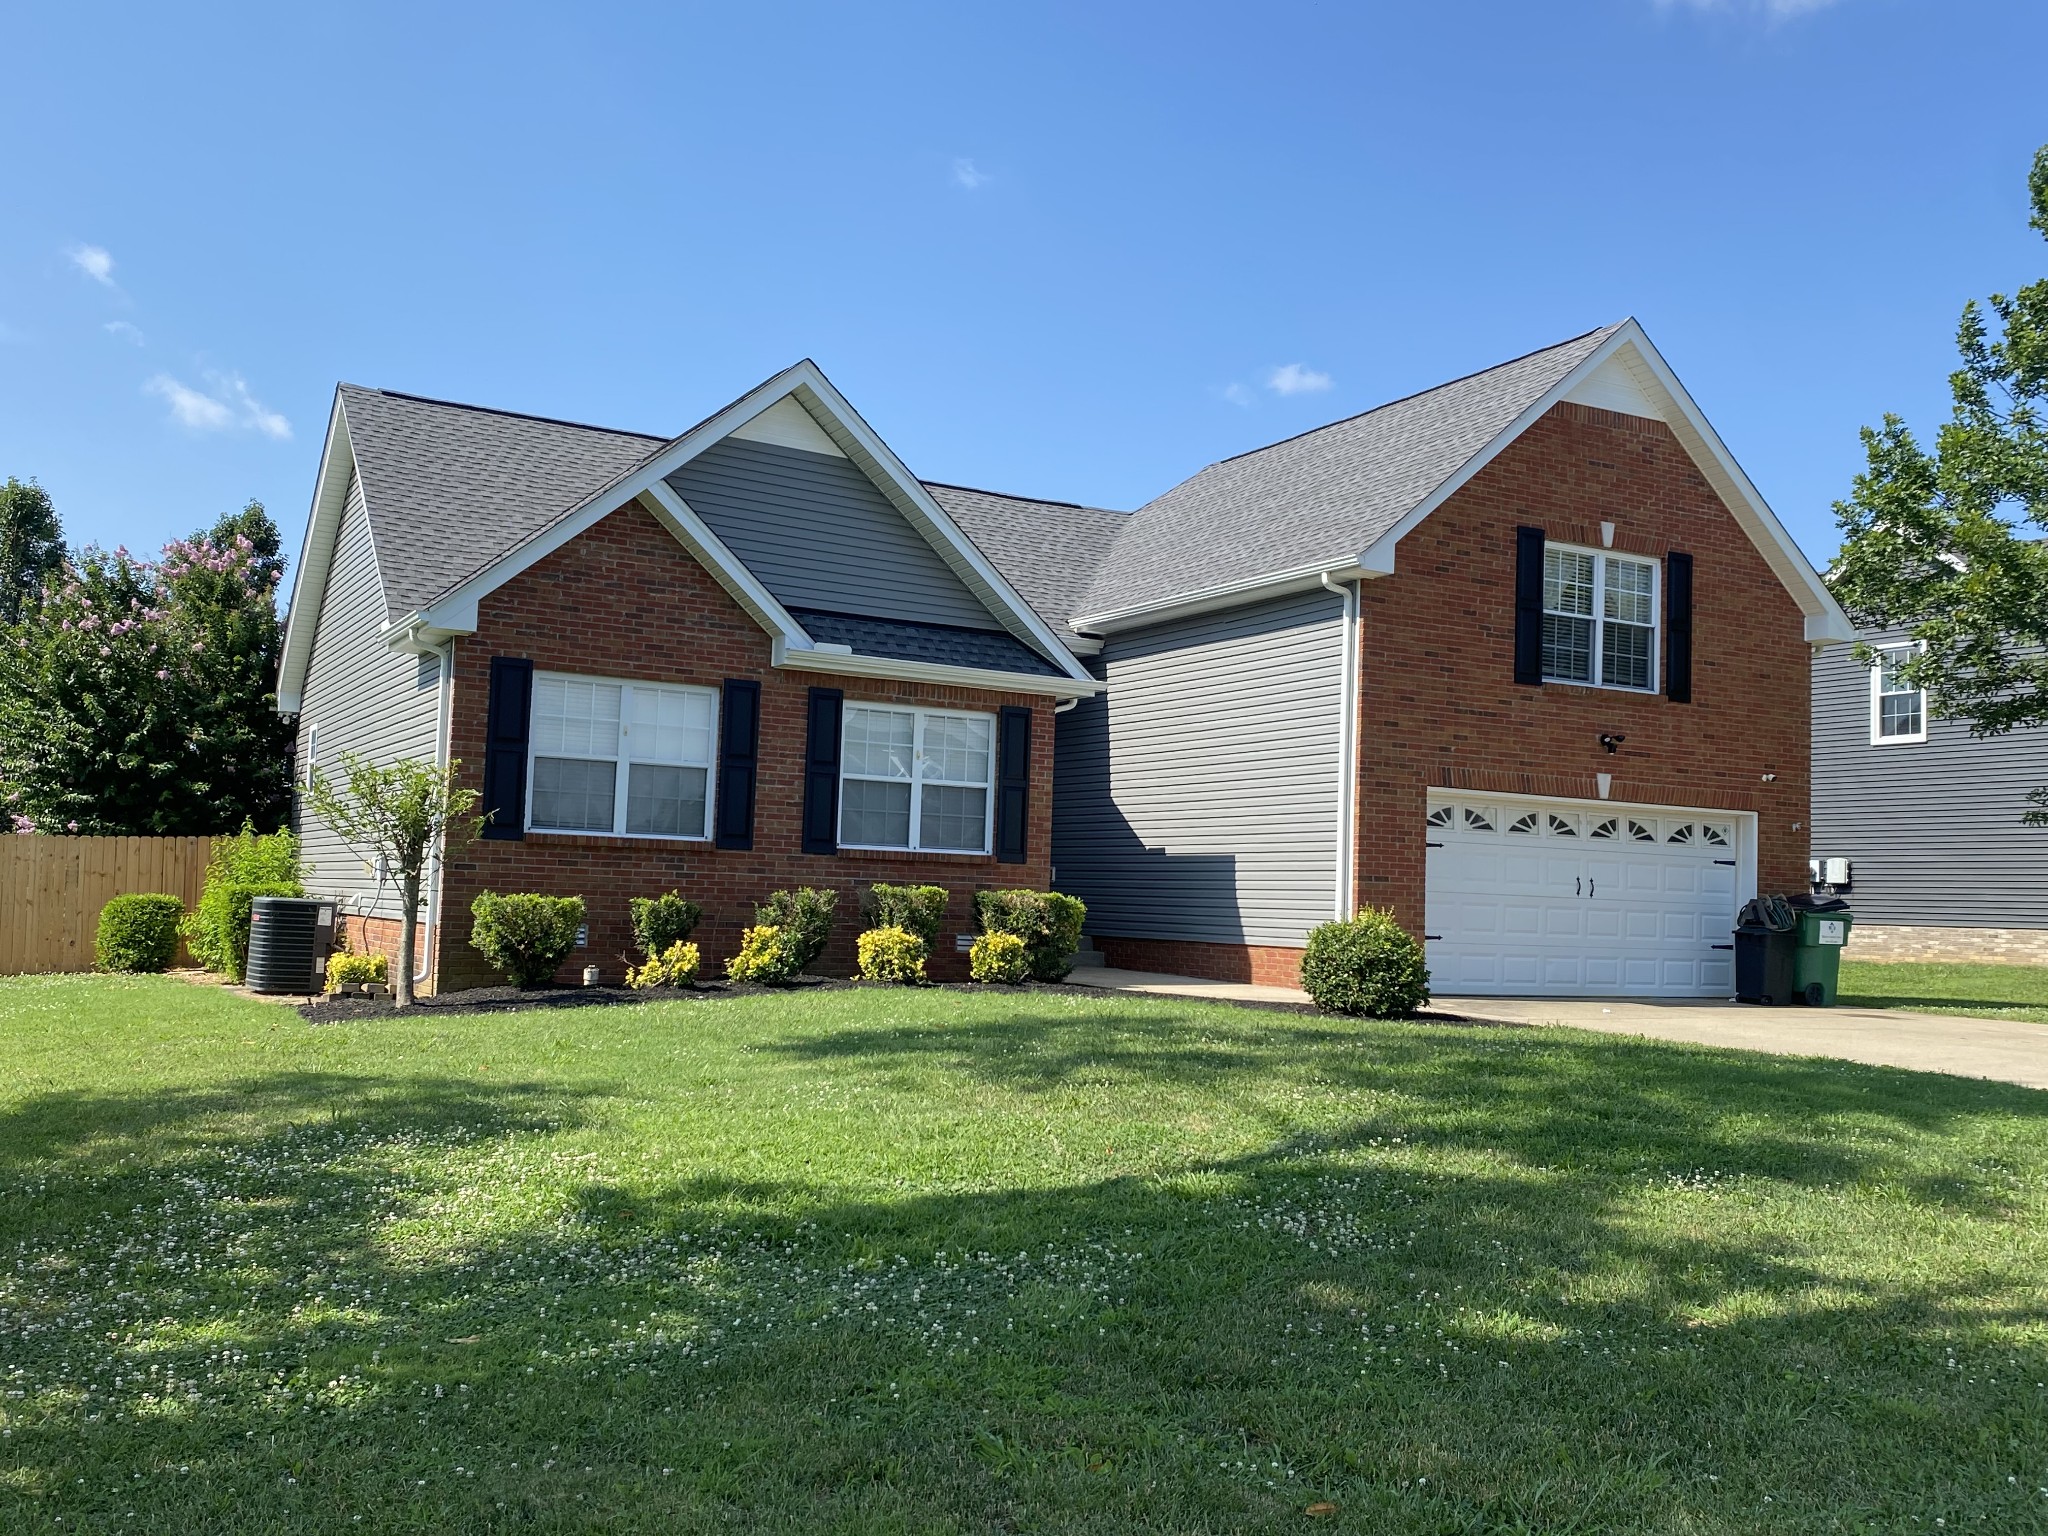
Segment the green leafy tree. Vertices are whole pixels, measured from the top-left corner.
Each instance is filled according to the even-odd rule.
[[[1907,681],[1926,690],[1934,714],[1967,722],[1976,735],[1995,735],[2048,722],[2048,495],[2048,278],[1964,308],[1957,337],[1961,366],[1950,375],[1953,409],[1929,452],[1896,414],[1861,433],[1868,460],[1849,497],[1834,508],[1845,540],[1831,581],[1838,598],[1859,623],[1903,630],[1921,645],[1902,671]],[[2048,238],[2048,145],[2034,156],[2029,182],[2033,228]],[[2048,786],[2032,790],[2024,820],[2048,824]]]
[[[0,631],[0,809],[43,830],[104,834],[203,835],[229,832],[249,821],[261,829],[280,827],[288,814],[290,726],[276,711],[275,682],[282,641],[274,600],[280,573],[276,530],[257,503],[212,530],[168,545],[157,562],[139,560],[124,550],[85,549],[48,584],[38,620]]]
[[[396,1006],[412,1005],[417,935],[417,913],[427,861],[434,850],[467,844],[479,834],[484,819],[473,814],[479,794],[456,784],[458,761],[439,767],[423,759],[403,759],[380,766],[349,752],[342,755],[339,784],[316,771],[308,787],[308,807],[344,842],[371,863],[381,858],[399,885],[401,929],[398,963],[393,981]]]
[[[65,551],[60,521],[48,493],[32,479],[26,483],[10,476],[0,488],[0,625],[12,625],[36,607],[45,581],[61,572]]]

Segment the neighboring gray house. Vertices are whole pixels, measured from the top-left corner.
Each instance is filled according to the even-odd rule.
[[[1877,665],[1867,666],[1846,646],[1819,653],[1813,663],[1814,773],[1812,844],[1815,883],[1848,898],[1858,921],[1852,944],[1864,953],[1903,958],[2004,958],[2048,961],[2048,829],[2021,823],[2025,792],[2048,784],[2048,731],[2023,729],[2001,737],[1973,738],[1966,724],[1932,717],[1924,693],[1907,685],[1897,671],[1914,643],[1901,632],[1868,629],[1861,637],[1877,650]]]

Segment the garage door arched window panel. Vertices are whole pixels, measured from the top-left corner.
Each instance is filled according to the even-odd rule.
[[[1450,806],[1438,806],[1429,810],[1426,818],[1428,826],[1447,830],[1453,825],[1454,812]]]
[[[699,840],[709,837],[709,784],[716,751],[717,694],[707,688],[645,684],[542,673],[534,678],[530,751],[528,826],[534,830]]]
[[[989,852],[993,803],[991,784],[995,736],[995,719],[983,714],[886,708],[847,704],[843,726],[839,842],[844,847],[975,853]]]
[[[1580,834],[1575,818],[1549,812],[1546,818],[1549,835],[1563,837],[1576,837]]]
[[[1542,672],[1544,680],[1649,692],[1655,691],[1658,612],[1658,567],[1655,562],[1547,543],[1544,553]]]
[[[1620,837],[1619,823],[1616,818],[1608,818],[1597,823],[1590,833],[1591,838],[1598,840],[1614,840]]]

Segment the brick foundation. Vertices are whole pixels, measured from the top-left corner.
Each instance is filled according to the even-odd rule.
[[[1123,969],[1197,977],[1210,980],[1298,987],[1303,950],[1295,948],[1107,937],[1093,939],[1111,966]]]
[[[1866,925],[1858,924],[1852,928],[1847,956],[1858,961],[1899,962],[1947,962],[2048,965],[2048,930],[2028,929]]]
[[[558,977],[570,981],[592,962],[611,983],[638,957],[632,946],[627,900],[675,889],[705,909],[697,934],[707,974],[720,975],[758,901],[775,889],[808,884],[839,892],[839,919],[819,971],[852,974],[862,891],[874,882],[937,884],[951,892],[944,935],[928,967],[934,979],[965,979],[967,957],[955,953],[950,935],[974,931],[972,899],[977,890],[1049,885],[1054,701],[1048,697],[776,669],[767,635],[647,511],[630,503],[483,599],[476,633],[456,641],[450,741],[463,784],[480,791],[490,661],[493,656],[530,657],[540,669],[632,680],[717,687],[727,678],[753,678],[761,684],[760,752],[753,849],[728,851],[705,842],[533,833],[521,840],[485,840],[450,852],[443,877],[440,930],[433,935],[435,987],[446,990],[500,981],[469,944],[471,902],[481,890],[582,896],[588,906],[589,944],[575,952]],[[1033,709],[1027,861],[1003,865],[990,856],[847,851],[821,856],[801,852],[800,824],[807,693],[814,686],[842,688],[848,703],[899,703],[993,712],[1008,704]]]

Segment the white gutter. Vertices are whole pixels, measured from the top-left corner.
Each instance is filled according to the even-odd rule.
[[[443,868],[442,847],[439,843],[430,851],[427,875],[427,916],[416,935],[417,949],[413,982],[416,987],[432,973],[432,936],[438,926]],[[452,730],[453,640],[440,647],[440,697],[438,702],[435,759],[435,768],[445,770],[450,752]]]
[[[1353,916],[1355,907],[1355,876],[1357,743],[1360,703],[1360,594],[1356,582],[1336,583],[1326,571],[1320,577],[1322,587],[1340,595],[1343,601],[1341,684],[1342,691],[1336,875],[1335,914],[1341,920]]]

